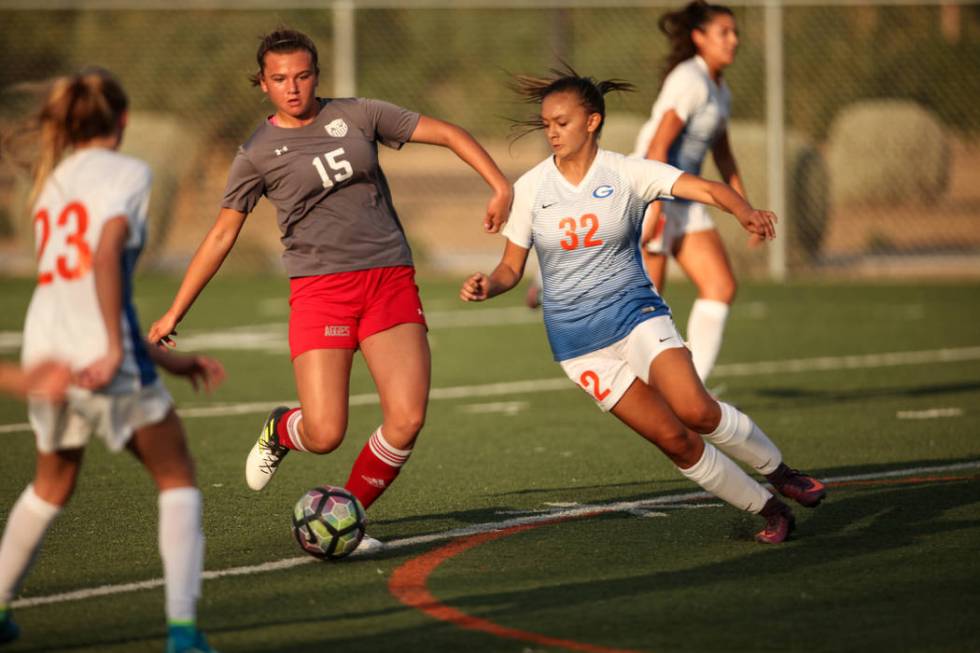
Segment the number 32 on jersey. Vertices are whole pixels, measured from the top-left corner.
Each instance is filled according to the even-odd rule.
[[[565,237],[560,242],[561,247],[567,251],[576,250],[580,245],[584,248],[601,246],[605,241],[594,237],[599,228],[599,219],[595,214],[589,213],[581,216],[578,221],[571,217],[564,218],[558,224],[559,229],[563,230]],[[583,238],[579,238],[577,229],[587,230]]]

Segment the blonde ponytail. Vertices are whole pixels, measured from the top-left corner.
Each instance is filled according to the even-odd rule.
[[[119,82],[105,68],[89,67],[72,76],[61,77],[54,80],[46,97],[34,120],[39,133],[39,150],[32,171],[33,184],[29,204],[34,204],[45,182],[59,162],[68,147],[109,135],[119,128],[121,119],[128,106],[128,99]]]

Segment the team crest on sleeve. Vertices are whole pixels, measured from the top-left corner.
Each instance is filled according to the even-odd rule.
[[[601,185],[594,190],[592,194],[595,198],[603,199],[611,196],[614,192],[614,188],[610,185]]]
[[[348,125],[343,119],[337,118],[325,126],[325,129],[330,136],[337,137],[344,137],[348,132]]]

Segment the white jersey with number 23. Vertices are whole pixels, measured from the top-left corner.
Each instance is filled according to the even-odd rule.
[[[123,337],[124,359],[115,377],[102,392],[113,394],[134,392],[156,380],[156,372],[147,354],[131,299],[131,279],[137,258],[143,246],[152,171],[141,161],[104,148],[86,148],[73,153],[61,161],[47,180],[34,207],[33,220],[38,268],[38,284],[32,298],[25,321],[22,360],[26,366],[47,359],[63,360],[75,370],[80,370],[107,353],[107,336],[96,293],[92,264],[103,226],[112,218],[123,217],[128,221],[129,235],[120,263],[122,271],[122,310],[119,316]]]

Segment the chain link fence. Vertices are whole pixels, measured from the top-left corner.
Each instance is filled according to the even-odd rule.
[[[321,8],[282,9],[282,3],[252,1],[248,10],[225,8],[219,0],[166,11],[145,3],[64,1],[59,9],[37,10],[15,0],[0,0],[0,129],[14,135],[35,101],[41,81],[91,63],[105,66],[118,74],[131,96],[132,114],[124,149],[149,161],[156,171],[150,251],[143,265],[181,271],[217,212],[227,169],[237,147],[272,108],[249,82],[259,35],[281,24],[307,31],[320,46],[322,96],[341,92],[381,98],[464,126],[481,140],[513,181],[548,153],[538,134],[510,143],[510,119],[525,117],[535,108],[517,103],[507,86],[512,73],[543,73],[560,60],[595,78],[624,78],[638,85],[638,93],[612,95],[602,146],[627,153],[657,94],[666,41],[656,28],[657,18],[674,5],[612,6],[607,3],[512,2],[505,6],[468,2],[349,2]],[[752,202],[771,207],[768,143],[775,133],[782,137],[783,271],[791,276],[980,275],[980,4],[914,5],[781,5],[776,24],[769,5],[733,5],[742,37],[737,61],[724,73],[733,93],[732,143]],[[480,220],[488,192],[479,178],[448,152],[421,144],[382,154],[395,201],[421,266],[457,272],[496,260],[502,241],[481,233]],[[30,153],[15,138],[0,164],[0,273],[31,273],[31,222],[24,206],[25,183],[10,161]],[[279,244],[272,207],[263,202],[249,221],[228,265],[249,271],[278,268]],[[771,250],[748,248],[731,217],[715,216],[740,275],[773,274]],[[781,43],[779,89],[766,86],[774,64],[772,29]],[[773,90],[782,92],[782,130],[772,129]]]

